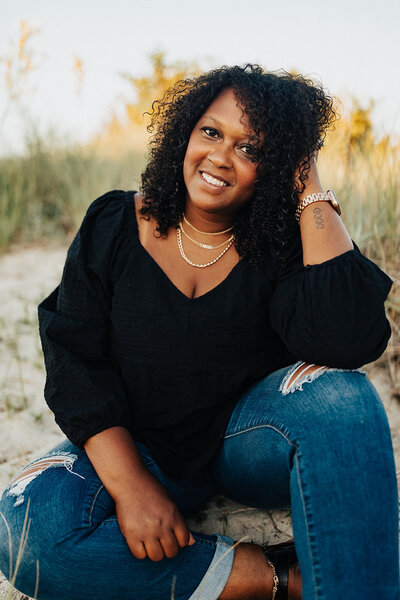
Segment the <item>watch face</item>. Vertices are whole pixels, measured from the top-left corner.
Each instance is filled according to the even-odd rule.
[[[334,207],[336,211],[339,215],[341,214],[341,210],[338,202],[333,190],[327,190],[327,194],[329,195],[332,206]]]

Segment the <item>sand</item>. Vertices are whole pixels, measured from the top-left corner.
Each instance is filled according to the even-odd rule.
[[[66,254],[66,247],[36,247],[16,247],[0,257],[0,493],[26,463],[42,454],[60,442],[64,438],[44,400],[43,393],[45,378],[43,359],[38,335],[37,316],[37,305],[59,283]],[[238,504],[219,496],[209,503],[193,518],[188,521],[189,527],[197,532],[225,534],[237,540],[247,535],[246,541],[278,543],[292,537],[290,510],[263,511]],[[390,380],[386,370],[371,363],[365,368],[382,399],[389,419],[398,474],[400,469],[400,406],[398,400],[392,397]],[[0,573],[0,600],[8,598],[9,586]],[[14,591],[11,596],[13,600],[22,600],[27,598]]]

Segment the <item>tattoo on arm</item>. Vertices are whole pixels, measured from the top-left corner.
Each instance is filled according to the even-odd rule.
[[[316,226],[317,229],[323,229],[325,228],[324,223],[322,212],[322,210],[318,207],[314,207],[313,210],[314,219]]]

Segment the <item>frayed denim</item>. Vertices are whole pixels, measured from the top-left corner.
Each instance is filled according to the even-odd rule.
[[[167,488],[184,516],[188,518],[217,493],[246,505],[267,509],[291,508],[294,538],[302,576],[304,600],[400,600],[397,481],[390,430],[383,404],[364,371],[324,368],[302,375],[304,363],[297,363],[269,375],[246,390],[234,408],[219,451],[208,470],[194,482],[172,479],[163,473],[143,443],[136,442],[146,466]],[[235,551],[231,537],[192,531],[196,544],[180,549],[175,557],[157,562],[137,559],[131,554],[118,525],[114,503],[84,452],[66,440],[45,455],[29,463],[4,490],[0,503],[0,568],[8,579],[13,578],[21,536],[26,539],[15,582],[17,589],[40,600],[79,600],[85,598],[158,600],[217,600],[230,576]]]

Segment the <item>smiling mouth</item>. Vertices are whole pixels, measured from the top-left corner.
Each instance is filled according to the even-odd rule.
[[[228,187],[228,183],[220,179],[214,177],[204,172],[200,172],[200,174],[203,180],[204,180],[211,185],[215,186],[216,187]]]

